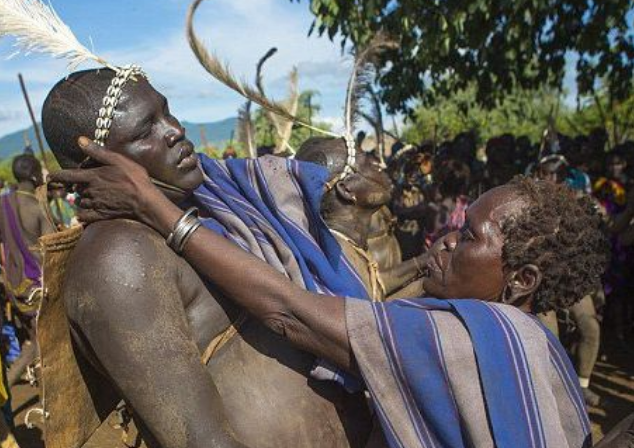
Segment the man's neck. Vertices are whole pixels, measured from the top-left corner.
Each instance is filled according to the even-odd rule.
[[[35,192],[35,188],[34,184],[30,181],[22,181],[17,184],[17,190],[19,191],[28,192],[32,193]]]
[[[344,206],[337,210],[331,211],[325,219],[327,226],[331,229],[341,233],[352,240],[356,245],[364,249],[367,249],[367,241],[370,228],[371,217],[377,211],[373,209],[360,209],[353,207]]]

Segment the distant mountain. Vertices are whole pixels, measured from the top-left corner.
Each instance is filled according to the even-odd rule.
[[[202,146],[201,135],[201,129],[203,129],[208,143],[217,146],[221,145],[230,140],[231,136],[235,129],[237,124],[237,118],[232,117],[223,120],[207,123],[193,123],[185,121],[181,123],[185,127],[187,137],[193,142],[196,147]]]
[[[196,147],[202,146],[202,140],[201,129],[204,129],[204,133],[209,144],[216,146],[220,146],[231,138],[231,134],[235,130],[237,118],[233,117],[218,121],[207,123],[193,123],[185,121],[182,124],[186,130],[187,137],[193,142]],[[24,136],[25,132],[34,150],[37,152],[37,144],[33,127],[12,133],[0,138],[0,160],[11,157],[23,151],[25,144]]]
[[[28,129],[19,131],[12,133],[0,138],[0,159],[3,160],[23,151],[25,146],[24,134],[26,132],[28,140],[30,141],[33,148],[35,149],[37,145],[33,126]]]

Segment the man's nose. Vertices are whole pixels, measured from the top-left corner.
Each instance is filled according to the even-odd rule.
[[[178,123],[170,126],[170,129],[166,132],[165,137],[167,143],[170,147],[174,145],[184,138],[185,134],[185,129]]]

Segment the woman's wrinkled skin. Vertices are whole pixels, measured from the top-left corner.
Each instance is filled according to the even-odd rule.
[[[504,220],[516,215],[526,206],[525,201],[517,196],[511,187],[504,186],[488,191],[468,208],[465,223],[462,229],[450,233],[439,239],[428,252],[427,274],[422,282],[427,295],[440,298],[471,298],[489,301],[516,301],[529,297],[532,292],[536,290],[541,281],[541,274],[535,266],[528,265],[517,271],[509,272],[505,270],[502,259],[502,251],[504,240],[501,225]],[[530,301],[525,300],[522,307],[529,312]]]

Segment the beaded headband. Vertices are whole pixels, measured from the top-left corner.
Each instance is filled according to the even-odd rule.
[[[344,180],[347,176],[355,172],[356,158],[356,143],[354,137],[350,133],[346,133],[342,138],[344,139],[347,151],[347,156],[346,163],[341,173],[333,178],[325,184],[326,191],[332,190],[337,183]]]
[[[138,77],[142,77],[147,79],[147,75],[143,71],[138,65],[130,65],[116,69],[116,74],[112,79],[110,85],[107,90],[102,102],[102,106],[99,111],[99,115],[96,121],[96,127],[94,135],[94,140],[96,144],[103,146],[108,138],[112,124],[115,110],[118,104],[125,85],[130,79],[134,80]]]

